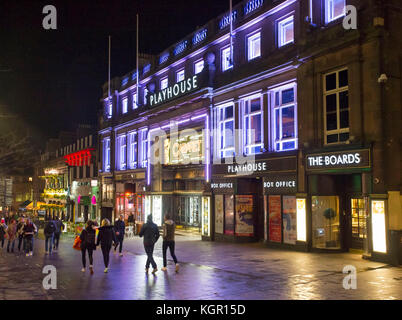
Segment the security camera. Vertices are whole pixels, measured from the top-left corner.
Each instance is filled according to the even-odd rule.
[[[388,78],[386,74],[381,74],[379,78],[378,79],[378,83],[386,83],[388,79]]]

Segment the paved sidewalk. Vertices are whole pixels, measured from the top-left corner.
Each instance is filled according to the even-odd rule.
[[[210,242],[203,242],[192,236],[178,236],[176,238],[176,251],[181,267],[180,272],[176,274],[172,261],[169,261],[169,270],[165,273],[160,271],[155,275],[145,275],[144,268],[146,259],[141,240],[137,237],[124,241],[124,257],[112,253],[109,274],[103,274],[104,265],[100,248],[94,254],[95,275],[81,272],[81,253],[72,249],[72,239],[62,240],[59,252],[44,256],[44,242],[40,240],[35,241],[35,252],[33,257],[16,254],[7,254],[4,249],[0,251],[0,299],[187,299],[349,299],[402,299],[402,268],[392,267],[384,264],[363,260],[358,254],[331,254],[305,253],[264,248],[261,244],[237,244]],[[56,266],[58,274],[58,289],[46,291],[42,287],[42,267],[49,264]],[[343,290],[342,281],[345,276],[342,272],[344,265],[354,265],[357,270],[357,290]],[[155,259],[160,270],[162,266],[161,239],[155,247]]]

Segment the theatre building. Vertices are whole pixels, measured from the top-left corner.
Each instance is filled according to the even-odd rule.
[[[170,213],[178,225],[198,231],[204,240],[221,241],[262,241],[269,246],[308,251],[346,251],[357,248],[369,258],[395,262],[400,258],[400,237],[402,226],[401,199],[401,99],[400,95],[401,41],[392,30],[397,30],[401,11],[391,9],[391,5],[400,6],[397,0],[385,5],[377,1],[339,0],[249,0],[234,6],[231,14],[227,11],[156,56],[142,56],[139,73],[131,72],[105,85],[102,103],[104,112],[100,122],[99,140],[101,153],[100,177],[103,215],[115,218],[118,214],[134,214],[138,222],[152,212],[154,221],[160,226],[166,213]]]

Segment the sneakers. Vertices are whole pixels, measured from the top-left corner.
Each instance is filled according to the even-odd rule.
[[[148,275],[149,269],[149,268],[145,268],[145,271]]]
[[[123,254],[121,253],[118,255],[121,257],[123,257]]]
[[[91,276],[92,275],[94,274],[93,266],[89,266]]]
[[[175,272],[178,272],[180,267],[178,266],[180,265],[176,263]]]
[[[104,273],[108,273],[108,268],[105,268],[104,271]]]
[[[154,274],[159,270],[156,268],[154,268],[152,272],[152,274]]]
[[[82,267],[81,272],[85,272],[86,270],[87,269],[83,268]]]
[[[26,253],[27,258],[29,256],[31,255],[28,253]]]
[[[33,252],[32,251],[28,254],[31,256],[33,256]]]
[[[167,271],[167,268],[166,267],[162,267],[161,270],[163,271]]]

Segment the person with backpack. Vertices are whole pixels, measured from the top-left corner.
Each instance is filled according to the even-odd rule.
[[[86,252],[88,252],[89,261],[90,263],[89,267],[91,276],[94,273],[93,268],[93,251],[96,250],[95,237],[96,239],[96,227],[93,221],[89,220],[88,219],[86,228],[82,230],[81,235],[80,233],[81,245],[82,261],[83,267],[81,271],[84,272],[86,271]]]
[[[26,219],[26,223],[24,226],[23,231],[24,241],[24,245],[26,256],[32,256],[33,254],[33,237],[35,233],[35,227],[33,223],[31,222],[30,218],[28,218]]]
[[[148,215],[147,220],[147,221],[143,226],[139,234],[139,237],[144,237],[144,248],[146,253],[148,257],[146,263],[145,269],[146,273],[148,273],[150,264],[152,265],[153,269],[152,273],[154,274],[158,271],[157,266],[153,258],[154,245],[156,243],[160,236],[159,230],[157,226],[152,220],[152,215]]]
[[[102,254],[103,254],[105,268],[104,271],[106,273],[108,272],[108,268],[110,256],[110,251],[112,247],[113,242],[116,243],[116,237],[114,229],[114,227],[110,225],[110,221],[107,219],[103,219],[100,227],[96,246],[101,245]]]
[[[12,254],[14,252],[14,248],[16,236],[16,231],[17,225],[15,220],[13,219],[7,230],[8,241],[7,246],[7,252],[10,252],[10,243],[11,245],[11,250]]]
[[[57,217],[55,221],[54,221],[56,229],[54,233],[54,246],[53,248],[56,253],[58,249],[61,232],[63,231],[65,226],[64,225],[62,221],[61,221],[59,217]]]
[[[165,220],[163,226],[163,243],[162,247],[163,251],[163,264],[162,271],[166,271],[167,269],[167,249],[169,248],[170,252],[175,264],[175,271],[178,272],[179,270],[179,266],[175,253],[175,224],[173,220],[171,220],[170,216],[171,215],[167,214],[165,216]]]
[[[5,220],[6,219],[2,218],[0,224],[0,236],[1,248],[5,247],[4,246],[5,237],[7,229],[7,224],[6,226]]]
[[[54,237],[55,232],[56,230],[56,226],[53,220],[49,219],[51,220],[48,220],[44,228],[45,242],[45,254],[51,254],[52,252]]]
[[[122,215],[120,215],[118,220],[115,223],[114,230],[115,228],[117,242],[116,243],[114,249],[115,253],[117,248],[119,245],[119,255],[122,256],[123,256],[122,251],[123,242],[125,233],[125,229],[124,216]]]

